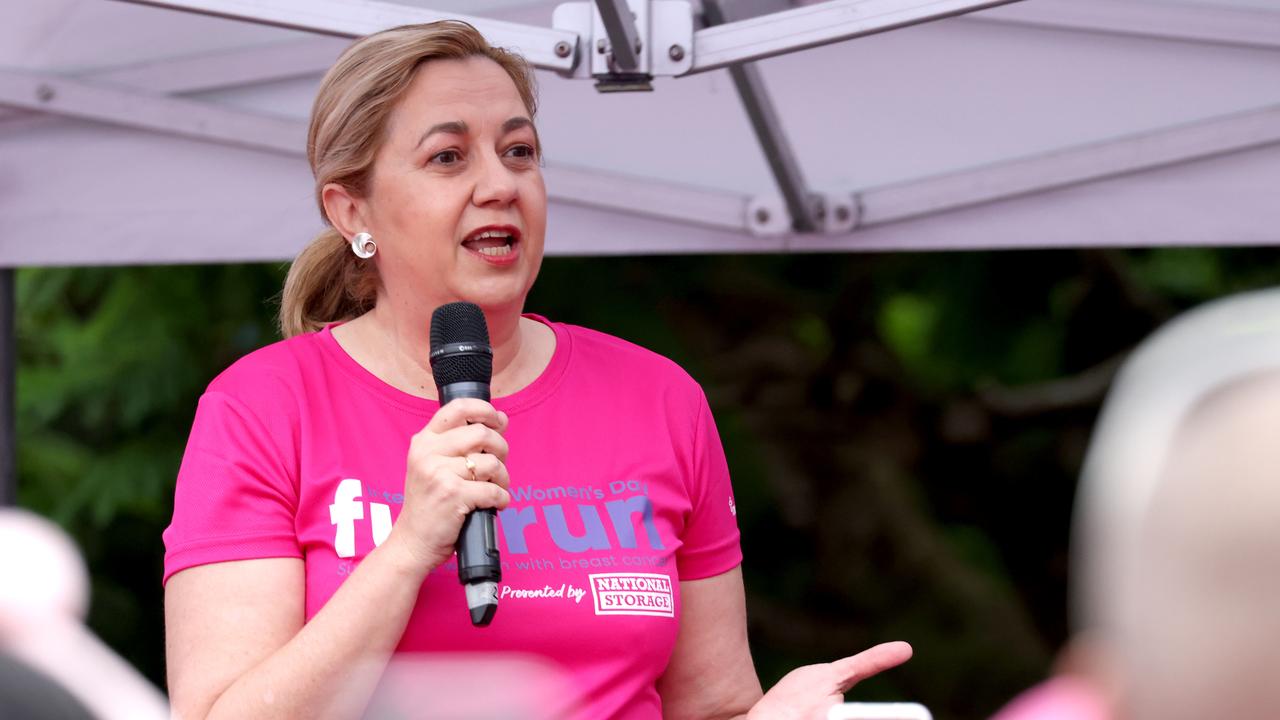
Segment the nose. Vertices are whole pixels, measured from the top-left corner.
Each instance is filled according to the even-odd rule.
[[[476,206],[495,205],[508,205],[517,199],[517,183],[513,171],[504,164],[502,158],[495,154],[486,153],[478,169],[473,192],[473,201]]]

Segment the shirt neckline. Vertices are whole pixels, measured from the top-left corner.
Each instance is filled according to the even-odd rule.
[[[572,353],[571,335],[564,323],[554,323],[537,314],[528,313],[521,315],[550,327],[555,334],[555,347],[549,364],[529,385],[512,394],[493,398],[492,405],[510,415],[526,410],[538,404],[553,392],[563,377]],[[333,336],[331,330],[342,323],[331,323],[314,334],[320,345],[341,371],[364,388],[388,402],[410,411],[430,416],[440,408],[439,401],[419,397],[403,391],[383,381],[352,358]]]

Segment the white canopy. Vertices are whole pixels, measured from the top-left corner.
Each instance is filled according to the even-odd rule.
[[[755,62],[806,187],[825,197],[827,211],[817,232],[793,232],[777,183],[727,69],[654,79],[654,92],[598,93],[591,80],[540,70],[540,133],[546,147],[550,254],[818,251],[1280,243],[1280,9],[1268,0],[1030,0],[789,53]],[[290,258],[321,228],[303,148],[306,119],[319,77],[349,40],[240,20],[107,0],[6,0],[0,14],[0,266],[257,261]],[[773,41],[782,19],[899,6],[964,5],[953,0],[832,0],[828,3],[742,0],[721,4],[757,16],[754,33]],[[555,4],[507,0],[421,0],[399,3],[551,30]],[[366,0],[281,0],[274,5],[344,13],[371,28],[436,15]],[[700,37],[685,65],[711,57]],[[301,10],[295,28],[320,21]],[[190,1],[184,5],[227,6],[238,3]],[[589,54],[595,45],[582,38],[578,52]],[[688,3],[666,2],[668,15]]]

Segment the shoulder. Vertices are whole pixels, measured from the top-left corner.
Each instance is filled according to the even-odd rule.
[[[596,330],[563,323],[559,324],[571,337],[575,359],[612,374],[626,374],[635,378],[635,373],[641,373],[640,377],[648,381],[656,381],[662,384],[691,389],[699,389],[697,383],[684,368],[668,358],[653,351],[631,342]]]
[[[307,393],[323,361],[324,349],[313,335],[304,335],[270,344],[249,353],[234,362],[211,381],[198,402],[188,443],[188,454],[195,448],[210,450],[215,457],[228,457],[227,453],[234,453],[239,457],[257,456],[265,452],[274,457],[293,457],[299,442],[300,432],[311,412],[313,393]]]
[[[205,393],[219,393],[255,405],[278,400],[282,394],[289,394],[300,389],[306,376],[322,363],[324,353],[320,333],[309,333],[276,342],[253,351],[238,359],[215,377],[208,385]]]
[[[624,396],[633,395],[656,399],[670,410],[698,415],[706,404],[705,395],[701,386],[685,369],[671,359],[634,343],[603,332],[569,324],[558,324],[562,332],[568,333],[572,347],[571,372],[578,378],[592,378],[608,389],[614,401],[621,402]]]

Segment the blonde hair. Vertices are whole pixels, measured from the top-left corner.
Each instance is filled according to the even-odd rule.
[[[392,28],[363,38],[348,48],[323,78],[312,111],[308,135],[308,159],[315,178],[316,195],[322,217],[329,226],[297,255],[290,268],[282,292],[279,322],[283,338],[321,329],[327,323],[355,318],[374,307],[379,279],[373,261],[356,258],[347,240],[332,226],[323,206],[322,190],[326,184],[337,183],[356,196],[366,196],[376,156],[384,141],[388,117],[407,90],[419,66],[432,60],[486,57],[497,63],[511,78],[532,120],[536,112],[536,96],[532,69],[522,57],[501,48],[492,47],[474,27],[456,20]]]

